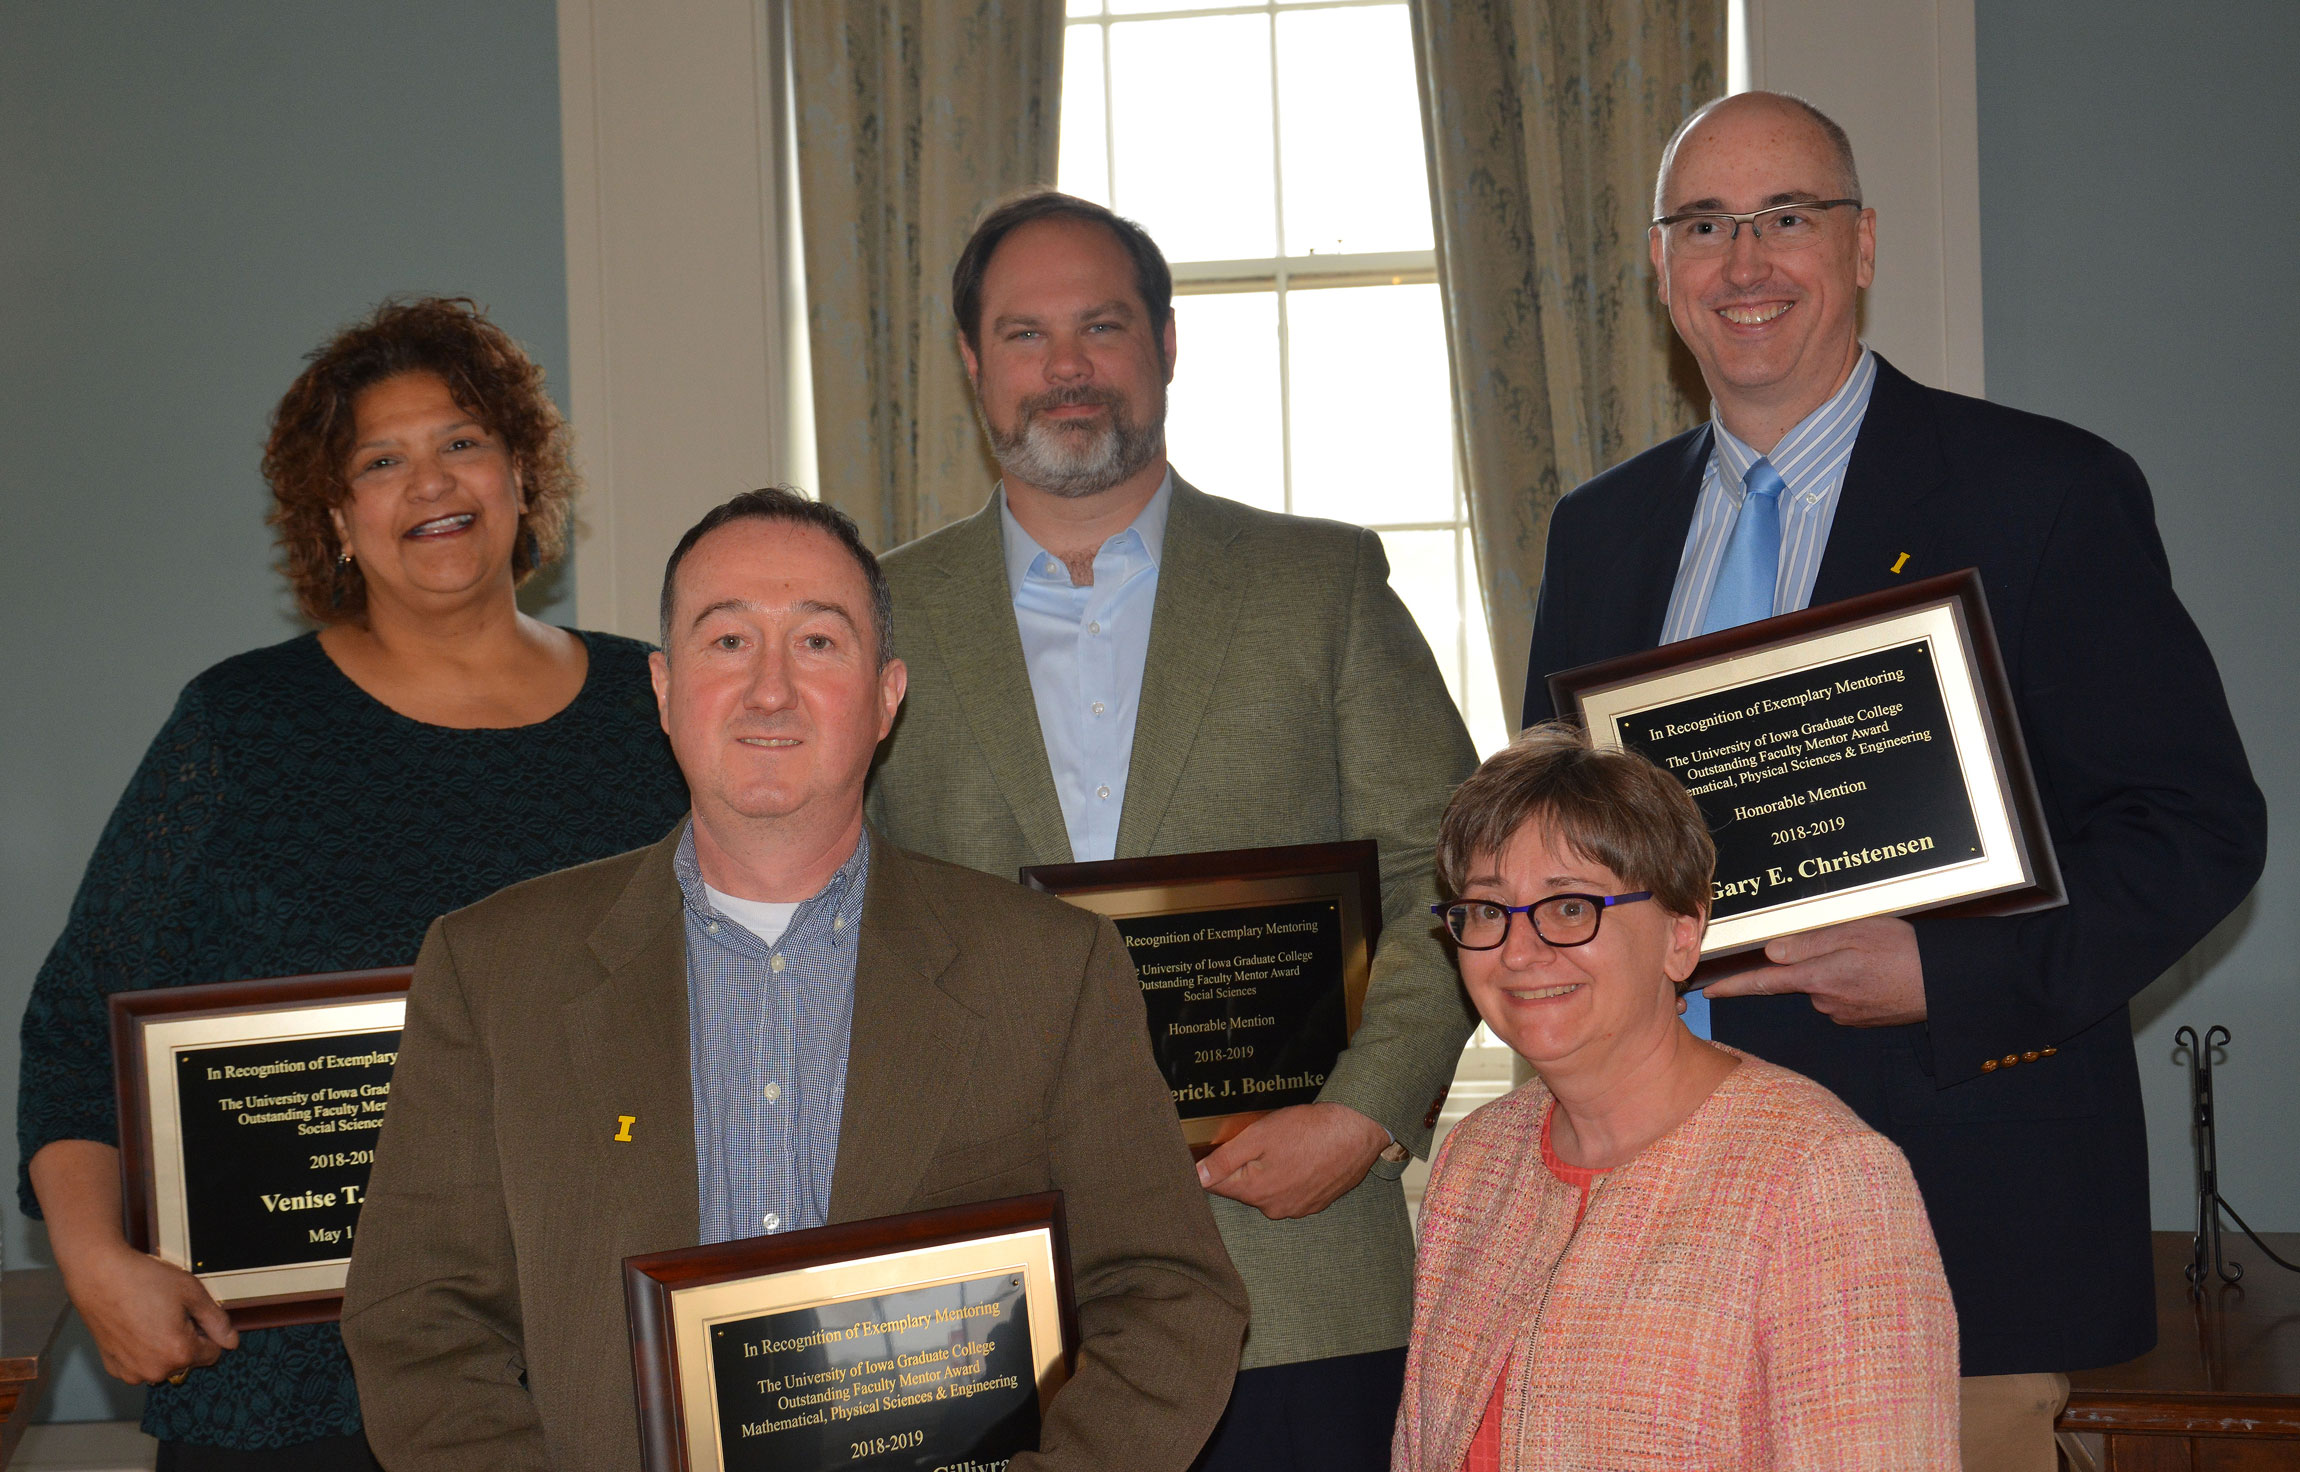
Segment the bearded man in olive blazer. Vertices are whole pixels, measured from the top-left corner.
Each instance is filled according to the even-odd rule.
[[[962,349],[1005,480],[983,512],[886,557],[911,683],[908,704],[875,770],[869,811],[892,839],[919,851],[1008,877],[1029,865],[1361,839],[1380,844],[1383,928],[1361,1026],[1313,1103],[1271,1112],[1201,1164],[1224,1241],[1249,1290],[1251,1319],[1236,1391],[1202,1468],[1385,1467],[1410,1323],[1412,1240],[1399,1178],[1410,1153],[1426,1153],[1437,1110],[1474,1020],[1433,923],[1432,845],[1445,801],[1476,758],[1425,639],[1389,585],[1379,538],[1361,528],[1263,512],[1198,492],[1166,467],[1161,426],[1175,343],[1166,263],[1141,228],[1085,201],[1045,192],[1007,203],[984,218],[953,275]]]
[[[904,666],[888,656],[885,584],[847,519],[782,491],[747,493],[710,514],[674,552],[665,582],[665,653],[653,656],[657,699],[695,803],[691,819],[654,847],[523,883],[436,923],[423,946],[342,1321],[375,1451],[393,1468],[631,1472],[641,1461],[621,1263],[629,1255],[1048,1190],[1064,1192],[1080,1335],[1075,1373],[1053,1399],[1036,1452],[1015,1457],[1011,1472],[1181,1472],[1223,1407],[1244,1324],[1244,1292],[1224,1257],[1148,1047],[1139,986],[1110,923],[1010,883],[905,853],[862,828],[863,784],[872,752],[903,698]]]

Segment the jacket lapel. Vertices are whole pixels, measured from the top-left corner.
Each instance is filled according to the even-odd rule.
[[[1036,862],[1071,862],[1068,832],[1051,775],[1005,573],[1000,497],[994,495],[990,504],[954,529],[925,594],[937,649],[988,772],[1021,829]]]
[[[845,1094],[829,1212],[832,1223],[864,1219],[905,1211],[949,1119],[948,1097],[963,1097],[984,1020],[976,1011],[945,988],[945,975],[959,951],[937,920],[929,898],[917,881],[916,861],[874,833],[856,976]]]
[[[635,1169],[615,1179],[629,1198],[592,1213],[593,1220],[623,1223],[636,1240],[658,1241],[664,1248],[693,1244],[699,1237],[698,1181],[688,1046],[688,1006],[682,905],[672,861],[685,823],[648,853],[623,891],[587,940],[605,973],[603,980],[562,1005],[561,1020],[569,1055],[580,1071],[581,1089],[597,1101],[603,1124],[619,1115],[634,1116],[630,1129]],[[605,1182],[594,1182],[585,1189],[608,1189]]]
[[[1711,450],[1711,432],[1706,423],[1685,435],[1664,479],[1655,485],[1651,503],[1630,540],[1624,546],[1617,573],[1625,600],[1617,605],[1634,611],[1638,626],[1628,631],[1632,640],[1621,648],[1649,648],[1659,644]]]
[[[1136,858],[1150,851],[1176,789],[1235,630],[1249,570],[1231,565],[1230,546],[1240,532],[1240,523],[1225,512],[1224,503],[1193,488],[1176,475],[1169,512],[1115,856]]]
[[[1919,507],[1946,485],[1949,471],[1918,386],[1878,355],[1876,382],[1857,438],[1811,600],[1813,607],[1957,568],[1940,565],[1933,551],[1933,529],[1938,519],[1920,514]]]

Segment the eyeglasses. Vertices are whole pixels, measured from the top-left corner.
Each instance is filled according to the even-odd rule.
[[[1782,205],[1743,214],[1698,211],[1660,217],[1650,223],[1663,230],[1670,249],[1692,256],[1719,255],[1729,248],[1742,224],[1747,223],[1762,250],[1791,251],[1812,247],[1822,236],[1820,212],[1841,207],[1862,207],[1859,199],[1835,199]]]
[[[1431,912],[1443,918],[1456,943],[1465,950],[1491,950],[1505,943],[1511,915],[1526,914],[1538,938],[1551,947],[1563,948],[1587,944],[1596,937],[1604,911],[1610,907],[1652,899],[1652,892],[1642,891],[1605,896],[1575,893],[1553,894],[1526,906],[1509,906],[1487,901],[1462,901],[1430,906]]]

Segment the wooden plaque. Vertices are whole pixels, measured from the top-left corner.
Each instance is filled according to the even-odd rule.
[[[1382,918],[1377,843],[1356,841],[1024,868],[1021,882],[1112,918],[1129,949],[1144,992],[1153,1052],[1174,1096],[1186,1139],[1200,1158],[1272,1109],[1314,1101],[1360,1020]]]
[[[923,1472],[946,1467],[995,1467],[1038,1446],[1044,1415],[1071,1370],[1078,1340],[1061,1193],[1050,1192],[627,1258],[624,1265],[644,1472]]]
[[[337,1319],[356,1225],[396,1061],[411,967],[119,992],[108,998],[123,1177],[124,1228],[131,1245],[195,1273],[240,1330]]]

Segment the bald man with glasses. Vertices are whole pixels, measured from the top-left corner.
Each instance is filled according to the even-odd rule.
[[[1686,121],[1663,154],[1649,243],[1660,293],[1714,400],[1710,421],[1603,474],[1559,502],[1550,529],[1524,712],[1528,724],[1551,716],[1551,672],[1970,566],[1980,570],[2070,901],[2066,908],[2014,918],[1869,919],[1773,941],[1762,963],[1709,987],[1688,1017],[1725,1042],[1820,1080],[1906,1153],[1925,1199],[1960,1317],[1965,1466],[2050,1472],[2066,1372],[2131,1359],[2155,1341],[2144,1122],[2128,1004],[2244,899],[2264,864],[2265,815],[2208,649],[2174,592],[2146,481],[2129,455],[2073,426],[1917,385],[1858,339],[1858,299],[1876,272],[1877,231],[1843,130],[1805,102],[1777,94],[1746,93],[1711,104]]]

